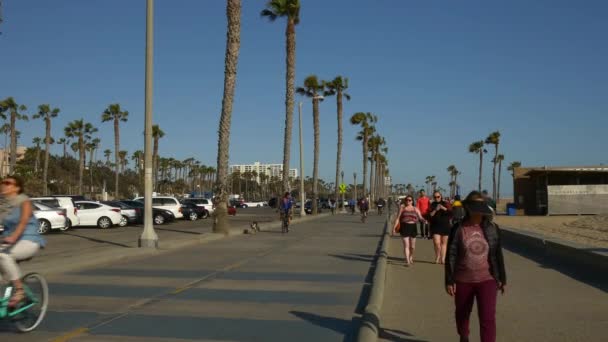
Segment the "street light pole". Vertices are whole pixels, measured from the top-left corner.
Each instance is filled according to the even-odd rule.
[[[138,247],[158,248],[158,237],[154,230],[152,210],[152,111],[153,53],[153,0],[147,0],[146,13],[146,41],[145,64],[145,138],[144,159],[145,167],[144,190],[144,230],[138,241]]]
[[[300,215],[301,217],[305,216],[305,208],[304,185],[304,174],[303,153],[302,130],[302,117],[301,112],[302,106],[302,102],[299,102],[298,112],[299,118],[299,146],[300,168]]]
[[[341,198],[342,198],[341,209],[341,213],[346,213],[346,209],[344,204],[345,198],[345,190],[343,190]],[[341,171],[341,183],[340,185],[344,184],[344,171]]]
[[[358,197],[357,196],[357,176],[356,171],[354,174],[353,172],[354,180],[354,197],[355,201],[356,201]]]

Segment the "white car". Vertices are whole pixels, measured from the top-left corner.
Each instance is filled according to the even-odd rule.
[[[62,208],[66,210],[66,214],[68,221],[68,227],[74,227],[80,225],[78,213],[77,212],[78,210],[74,202],[71,197],[51,196],[45,197],[37,197],[31,198],[31,202],[39,203],[48,207],[55,208]]]
[[[36,202],[32,202],[33,208],[33,213],[39,223],[39,227],[38,232],[41,234],[45,234],[49,233],[52,229],[58,229],[64,231],[70,228],[67,221],[66,213],[66,209],[60,208],[52,208]]]
[[[241,205],[243,208],[252,207],[263,207],[268,205],[268,203],[264,201],[254,202],[256,201],[246,201],[241,204]]]
[[[174,197],[166,196],[156,196],[152,198],[152,206],[155,208],[163,209],[171,211],[177,220],[184,217],[183,216],[180,202]],[[138,197],[133,200],[144,203],[144,197]]]
[[[103,229],[109,228],[115,225],[119,225],[124,218],[121,213],[122,209],[91,201],[77,201],[75,203],[78,209],[78,214],[81,226],[97,226]]]
[[[214,212],[215,208],[212,202],[212,200],[204,198],[187,198],[183,201],[193,203],[200,207],[204,207],[210,215]]]

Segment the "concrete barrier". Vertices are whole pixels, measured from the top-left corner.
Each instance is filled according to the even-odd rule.
[[[368,342],[377,341],[380,328],[380,314],[383,301],[387,270],[387,261],[389,254],[389,240],[392,227],[391,225],[393,216],[389,211],[385,225],[381,245],[379,249],[372,283],[372,287],[368,301],[363,313],[357,337],[357,342]]]

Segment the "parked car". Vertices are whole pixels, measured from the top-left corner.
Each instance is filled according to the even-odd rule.
[[[312,212],[312,202],[313,201],[310,200],[306,201],[304,209],[307,214],[311,214]],[[319,205],[317,205],[317,212],[320,213],[322,212],[322,207]]]
[[[96,226],[102,229],[106,229],[115,225],[119,225],[124,218],[121,213],[121,208],[113,207],[103,204],[90,201],[77,201],[75,203],[78,209],[78,214],[81,226]]]
[[[142,214],[141,215],[142,209],[134,207],[122,202],[118,201],[101,201],[100,203],[113,207],[121,208],[121,214],[124,218],[118,226],[123,227],[129,224],[136,224],[141,220]]]
[[[242,208],[255,207],[261,207],[268,206],[268,203],[265,201],[244,201],[246,202],[242,203]]]
[[[229,204],[228,207],[228,215],[232,216],[236,216],[237,212],[236,207],[232,205]]]
[[[214,209],[215,209],[213,203],[211,199],[201,198],[188,198],[184,200],[184,203],[189,202],[187,203],[192,203],[198,206],[203,207],[207,210],[208,213],[213,213]]]
[[[79,201],[87,201],[91,200],[82,195],[66,195],[56,194],[58,195],[54,195],[54,197],[67,197],[71,198],[74,202]]]
[[[66,214],[68,221],[68,225],[67,230],[71,227],[79,226],[80,222],[78,214],[78,209],[75,204],[71,197],[49,196],[45,197],[34,197],[30,200],[35,203],[39,203],[52,208],[61,208],[66,209]]]
[[[204,207],[196,205],[195,203],[186,201],[182,205],[182,213],[184,218],[189,220],[194,221],[200,218],[207,218],[209,215],[209,213]]]
[[[165,196],[158,196],[152,198],[152,203],[153,207],[161,209],[170,210],[177,219],[181,218],[183,217],[181,204],[175,197]],[[143,197],[139,197],[134,199],[135,201],[139,201],[143,203],[144,199]]]
[[[39,227],[38,232],[41,234],[48,234],[51,230],[56,229],[63,231],[66,231],[69,227],[67,220],[66,213],[66,209],[60,208],[52,208],[36,202],[32,202],[33,208],[33,213],[39,223]]]
[[[153,206],[152,211],[153,223],[159,225],[174,221],[175,217],[171,211],[169,210],[154,208]],[[144,203],[139,201],[127,200],[121,200],[118,202],[124,203],[133,207],[140,209],[141,214],[138,222],[143,224]]]

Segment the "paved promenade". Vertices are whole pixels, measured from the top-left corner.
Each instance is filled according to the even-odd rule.
[[[367,224],[361,224],[359,216],[337,215],[295,225],[291,233],[284,235],[277,230],[217,240],[206,244],[149,257],[123,261],[112,264],[49,277],[51,296],[49,316],[37,332],[24,335],[11,333],[8,325],[1,326],[0,339],[9,341],[235,341],[351,341],[358,326],[359,312],[366,299],[371,261],[379,243],[384,221],[382,216],[371,216]]]
[[[555,269],[523,257],[505,249],[508,282],[507,293],[498,297],[497,318],[498,341],[535,341],[586,341],[606,341],[608,334],[608,294],[597,284],[590,285],[572,278]],[[403,265],[402,243],[398,237],[390,240],[390,255],[382,315],[382,341],[458,341],[455,324],[453,299],[445,293],[443,285],[443,265],[433,264],[434,256],[432,241],[417,239],[416,264],[408,268]],[[475,306],[471,321],[471,341],[479,341],[479,332]]]

